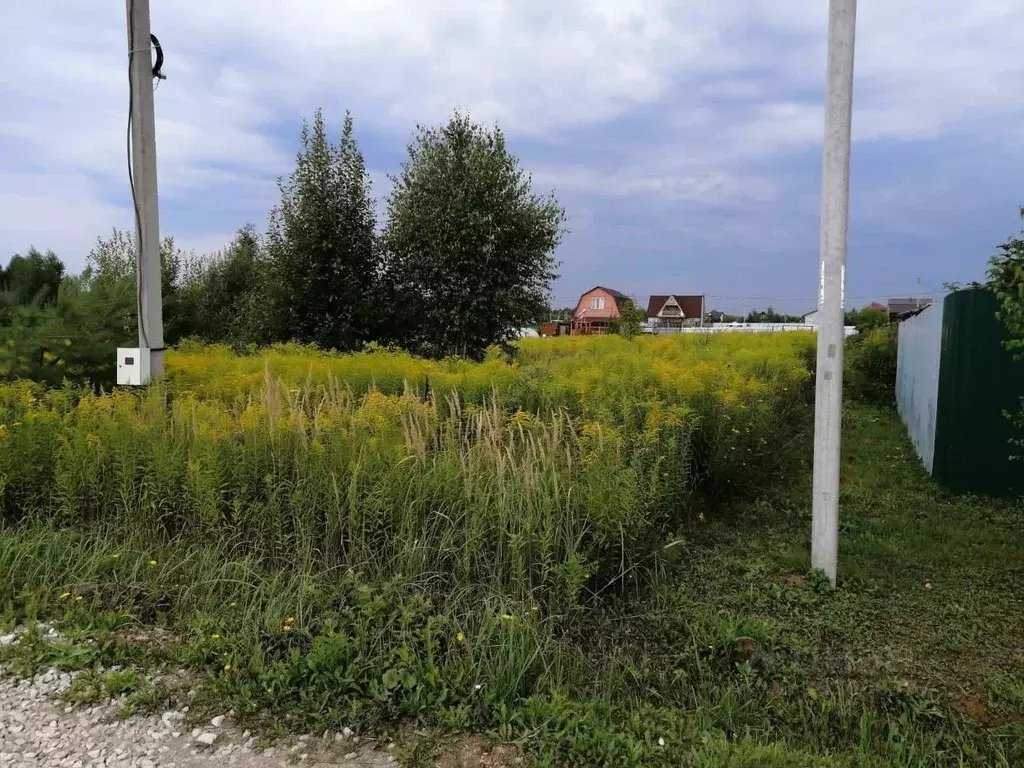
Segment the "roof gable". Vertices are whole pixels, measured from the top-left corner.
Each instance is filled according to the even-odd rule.
[[[665,306],[671,298],[680,308],[684,318],[700,318],[703,312],[704,304],[704,295],[680,295],[650,295],[646,314],[648,318],[658,317]]]

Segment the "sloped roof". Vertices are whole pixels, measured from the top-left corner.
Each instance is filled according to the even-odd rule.
[[[701,295],[650,295],[647,310],[647,318],[657,317],[670,298],[674,299],[679,306],[685,318],[701,318],[705,298]]]
[[[584,297],[593,292],[599,290],[604,292],[611,296],[615,303],[616,307],[620,307],[623,301],[629,298],[627,295],[616,290],[601,286],[595,286],[581,294],[578,301],[582,301]]]
[[[915,312],[932,304],[934,300],[930,298],[890,298],[888,301],[888,312],[891,314],[904,314],[910,312]]]
[[[601,290],[607,293],[613,297],[617,299],[623,299],[628,298],[628,296],[616,290],[601,286],[596,286],[585,293],[589,293],[595,290]]]

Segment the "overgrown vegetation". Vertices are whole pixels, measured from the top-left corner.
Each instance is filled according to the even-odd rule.
[[[68,638],[59,648],[37,641],[4,652],[25,670],[35,663],[87,669],[101,659],[136,669],[159,661],[195,666],[206,679],[193,708],[233,706],[243,722],[303,730],[350,725],[378,729],[409,720],[443,731],[484,730],[520,745],[542,765],[1013,766],[1024,760],[1024,663],[1018,641],[1024,626],[1017,586],[1024,571],[1024,531],[1019,506],[946,496],[923,475],[892,411],[855,405],[846,415],[840,585],[834,592],[808,571],[806,477],[756,501],[733,502],[716,512],[694,509],[654,568],[638,570],[639,588],[610,590],[570,611],[472,590],[447,596],[434,580],[396,571],[384,580],[352,568],[323,569],[298,556],[269,565],[252,554],[227,553],[213,540],[174,538],[144,546],[101,524],[59,528],[61,521],[26,521],[0,530],[0,620],[54,619]],[[89,674],[77,690],[85,699],[138,683],[130,673],[114,680]],[[174,629],[174,644],[132,644],[126,639],[158,626]]]
[[[846,396],[856,401],[877,405],[894,404],[897,373],[897,352],[898,324],[888,323],[866,328],[856,336],[850,338],[846,341],[844,367],[844,390]]]
[[[684,337],[627,341],[615,337],[523,342],[520,363],[435,362],[387,352],[327,356],[299,348],[282,348],[275,354],[240,357],[225,349],[193,348],[168,355],[169,387],[98,395],[71,388],[50,391],[26,382],[0,387],[0,510],[8,520],[36,519],[88,527],[100,525],[144,546],[217,538],[231,554],[276,567],[291,563],[306,569],[354,568],[375,581],[395,573],[430,582],[441,595],[469,589],[533,604],[547,612],[573,611],[589,596],[627,585],[656,560],[658,547],[694,502],[755,493],[783,475],[806,409],[808,375],[801,358],[812,337],[790,335],[765,342],[745,336],[706,340]]]

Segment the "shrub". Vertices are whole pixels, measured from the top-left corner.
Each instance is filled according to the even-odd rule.
[[[844,383],[848,397],[854,400],[877,405],[891,404],[895,402],[898,327],[895,323],[870,329],[848,340],[845,352],[846,356]]]

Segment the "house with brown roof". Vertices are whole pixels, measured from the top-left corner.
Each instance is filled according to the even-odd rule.
[[[887,307],[890,321],[899,321],[918,314],[920,311],[934,303],[933,298],[924,298],[911,297],[907,298],[889,298]]]
[[[680,328],[685,326],[698,325],[702,324],[705,311],[705,295],[650,295],[647,310],[648,323],[654,328]]]
[[[606,333],[619,321],[621,304],[630,297],[618,291],[600,286],[596,286],[582,294],[573,312],[572,329],[572,334],[601,334]]]

